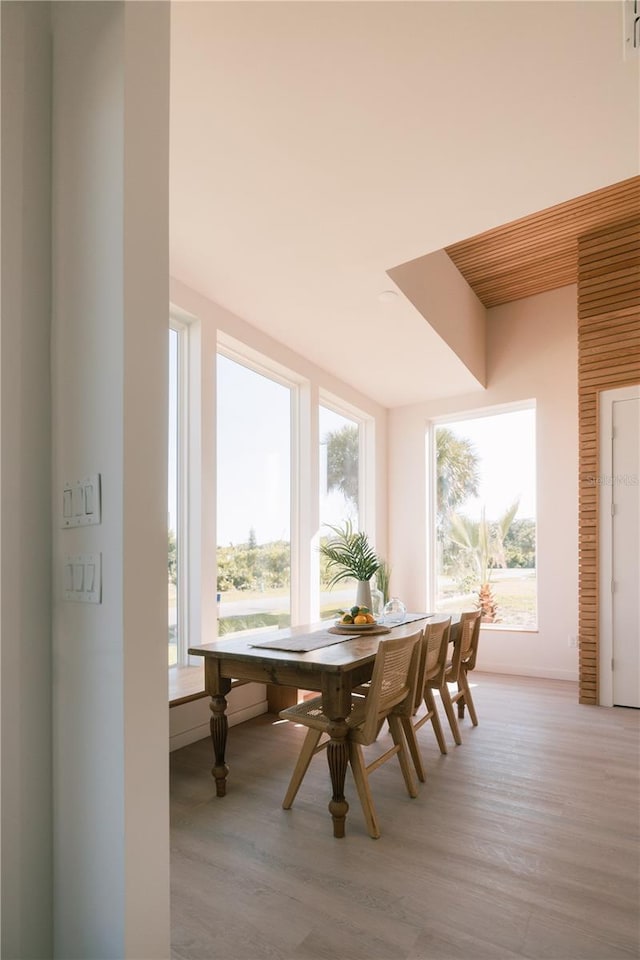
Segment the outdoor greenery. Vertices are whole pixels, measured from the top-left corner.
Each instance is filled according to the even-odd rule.
[[[347,503],[355,507],[356,511],[358,507],[359,451],[359,428],[357,424],[353,423],[327,433],[323,441],[327,448],[327,488],[329,492],[334,491],[340,492]]]
[[[226,547],[217,547],[217,564],[218,568],[217,587],[218,593],[234,589],[242,591],[276,589],[290,586],[290,545],[288,541],[276,541],[257,545],[254,532],[250,531],[248,540],[241,544],[231,544]]]

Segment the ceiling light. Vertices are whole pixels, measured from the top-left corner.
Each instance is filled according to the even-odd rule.
[[[398,296],[397,292],[393,290],[384,290],[378,294],[378,301],[385,303],[390,303],[396,300]]]

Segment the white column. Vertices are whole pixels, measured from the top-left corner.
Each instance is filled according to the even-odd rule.
[[[53,333],[54,504],[64,481],[98,473],[102,479],[102,522],[98,525],[64,530],[54,521],[54,598],[53,665],[55,957],[63,958],[166,958],[169,954],[166,460],[167,456],[168,254],[169,3],[56,3],[53,16],[53,252],[54,286]],[[69,603],[63,599],[61,578],[65,555],[85,553],[102,554],[102,603]]]

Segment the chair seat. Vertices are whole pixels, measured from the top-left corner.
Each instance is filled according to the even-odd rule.
[[[294,723],[298,722],[308,727],[325,731],[329,722],[322,710],[322,697],[315,697],[284,709],[280,712],[279,716]],[[366,705],[366,697],[355,694],[351,695],[351,711],[346,720],[348,727],[353,728],[364,722]]]

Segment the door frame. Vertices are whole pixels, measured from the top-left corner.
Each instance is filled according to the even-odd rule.
[[[613,539],[612,506],[614,485],[611,481],[613,470],[613,440],[611,430],[613,407],[614,402],[640,398],[640,384],[601,391],[598,400],[598,454],[599,471],[593,482],[599,485],[598,506],[598,544],[599,550],[598,579],[599,595],[598,670],[599,674],[598,701],[601,706],[613,706],[613,600],[611,586],[613,575]]]

